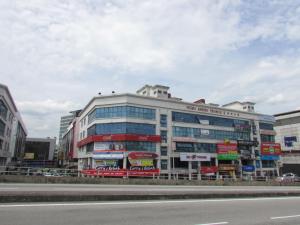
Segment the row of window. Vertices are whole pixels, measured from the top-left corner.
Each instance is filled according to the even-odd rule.
[[[261,134],[261,142],[275,142],[275,136],[273,135],[265,135]]]
[[[5,131],[5,123],[0,120],[0,136],[4,137]]]
[[[96,124],[88,128],[87,135],[89,136],[93,135],[112,134],[134,134],[151,135],[155,135],[156,129],[155,125],[150,124],[138,123],[129,123],[123,122],[125,123],[112,123],[100,124]]]
[[[151,120],[155,120],[155,109],[144,108],[131,106],[114,106],[116,107],[111,107],[97,108],[91,112],[88,116],[88,123],[90,123],[96,119],[113,118],[134,118]]]
[[[259,128],[265,130],[274,130],[274,128],[273,124],[265,123],[260,122],[259,124]]]
[[[240,140],[238,139],[245,140],[250,140],[250,133],[241,132],[225,131],[208,129],[192,128],[184,127],[180,127],[174,126],[173,129],[173,136],[176,137],[188,137],[197,138],[212,139],[225,140],[223,139],[234,140]]]
[[[1,117],[5,120],[6,120],[8,111],[8,109],[2,100],[0,100],[0,117]]]
[[[195,114],[191,114],[178,112],[172,112],[172,121],[188,123],[195,123],[199,124],[210,125],[226,127],[234,127],[243,125],[245,126],[249,126],[249,121],[243,120],[233,119],[217,117],[204,115]]]

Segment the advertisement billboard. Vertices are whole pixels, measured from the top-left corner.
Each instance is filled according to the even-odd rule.
[[[237,144],[233,143],[217,143],[217,159],[220,160],[234,160],[238,159],[238,157]]]
[[[204,175],[211,174],[216,174],[214,173],[218,172],[218,167],[216,166],[201,166],[200,170],[201,174],[206,174]]]
[[[281,145],[278,143],[269,143],[265,142],[261,144],[261,155],[281,155]]]
[[[261,160],[279,160],[280,159],[279,155],[262,155],[261,158]]]
[[[211,158],[210,154],[204,153],[180,153],[180,161],[210,161],[211,159]]]
[[[93,152],[93,159],[122,159],[124,158],[124,154],[119,152],[111,153],[113,152]]]
[[[244,165],[246,166],[242,166],[242,170],[245,172],[254,172],[255,171],[255,167],[252,165]]]
[[[154,159],[158,157],[158,154],[149,152],[129,152],[128,154],[128,158],[131,159]]]

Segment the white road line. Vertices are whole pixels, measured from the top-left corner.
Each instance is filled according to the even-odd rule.
[[[269,218],[272,220],[281,219],[293,218],[300,217],[300,215],[293,215],[289,216],[285,216],[277,217],[273,217]]]
[[[215,225],[228,224],[228,222],[219,222],[215,223],[211,223],[201,224],[195,224],[198,225]]]
[[[276,197],[274,198],[254,198],[246,199],[248,198],[242,199],[217,199],[195,200],[181,200],[153,201],[131,201],[127,202],[123,201],[119,202],[99,202],[69,203],[53,203],[31,204],[4,204],[0,205],[0,208],[25,207],[43,207],[64,206],[91,206],[112,205],[130,205],[149,204],[147,205],[156,204],[170,204],[177,203],[175,204],[182,203],[192,203],[213,202],[227,202],[248,201],[257,201],[278,200],[299,200],[300,198],[300,197]]]

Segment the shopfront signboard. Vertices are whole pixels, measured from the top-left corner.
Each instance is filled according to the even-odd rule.
[[[281,155],[281,145],[278,143],[273,143],[265,142],[261,144],[261,155]]]
[[[131,159],[156,159],[158,156],[158,154],[150,152],[129,152],[128,154],[128,158]]]
[[[218,143],[217,146],[217,159],[220,160],[234,160],[238,159],[238,157],[237,144],[233,143]]]
[[[277,155],[262,155],[261,158],[261,160],[278,160],[281,158]]]
[[[160,170],[159,169],[143,170],[131,170],[127,169],[109,170],[103,170],[91,169],[89,170],[81,170],[80,173],[84,175],[90,176],[94,176],[113,177],[128,177],[126,176],[133,177],[147,177],[160,174]]]
[[[205,175],[210,174],[216,174],[214,173],[218,172],[218,167],[216,166],[201,166],[200,171],[201,174],[207,174]]]
[[[124,158],[124,154],[121,152],[114,152],[116,153],[108,152],[93,152],[93,159],[122,159]]]
[[[245,172],[254,172],[255,171],[255,167],[252,165],[244,165],[246,166],[242,166],[242,170]]]
[[[236,166],[231,164],[220,164],[218,168],[220,172],[221,171],[232,171],[236,170]]]
[[[211,155],[206,153],[180,153],[180,161],[210,161],[211,159]]]

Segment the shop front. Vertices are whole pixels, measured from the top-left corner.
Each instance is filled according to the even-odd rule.
[[[261,157],[261,164],[262,166],[261,171],[261,175],[271,177],[279,176],[279,163],[281,152],[281,146],[279,143],[275,143],[265,142],[261,144],[261,154],[260,159]]]
[[[220,178],[225,177],[230,177],[235,178],[238,172],[238,159],[239,157],[237,149],[237,144],[235,143],[229,143],[226,142],[222,143],[218,143],[217,145],[217,149],[218,169],[220,177]]]

